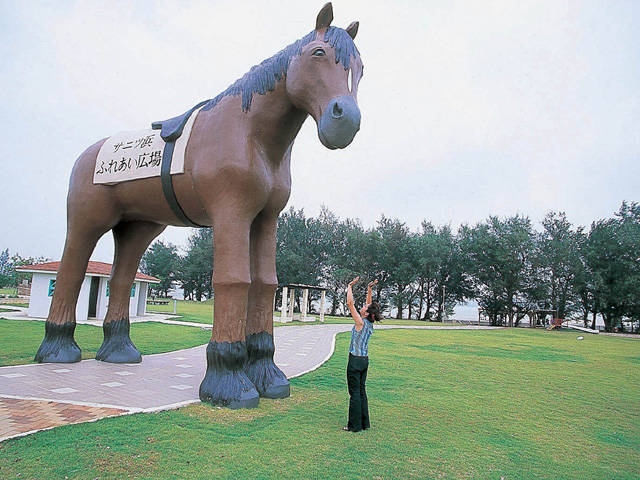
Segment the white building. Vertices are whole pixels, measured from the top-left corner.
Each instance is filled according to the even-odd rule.
[[[76,320],[86,320],[90,318],[105,319],[109,298],[109,281],[112,265],[107,263],[90,261],[82,284],[76,308]],[[39,264],[24,266],[15,270],[33,274],[28,312],[29,317],[46,318],[50,307],[60,262],[47,262]],[[130,317],[145,315],[148,287],[150,283],[157,284],[160,279],[137,272],[131,291],[129,310]]]

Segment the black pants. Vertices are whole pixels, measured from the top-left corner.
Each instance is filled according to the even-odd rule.
[[[349,354],[349,358],[347,368],[347,379],[348,389],[350,397],[348,422],[347,426],[350,431],[356,432],[370,427],[369,417],[368,402],[366,391],[366,381],[369,362],[368,357],[356,356]]]

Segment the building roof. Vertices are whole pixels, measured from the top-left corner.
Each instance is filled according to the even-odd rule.
[[[48,273],[55,273],[59,270],[60,262],[57,261],[43,263],[23,266],[16,268],[16,271],[22,272],[33,273],[45,272]],[[86,275],[105,277],[110,277],[111,273],[112,265],[104,262],[89,261],[87,266]],[[160,283],[160,279],[143,273],[137,272],[135,278],[136,280],[143,281],[150,283]]]

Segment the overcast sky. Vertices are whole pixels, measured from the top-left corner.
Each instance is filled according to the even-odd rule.
[[[623,200],[640,201],[640,11],[639,1],[428,1],[335,0],[333,25],[345,27],[353,20],[361,21],[356,41],[366,68],[359,92],[363,126],[350,148],[331,152],[320,144],[313,119],[308,119],[293,149],[291,206],[315,217],[323,204],[341,218],[360,218],[365,227],[374,226],[381,214],[404,221],[415,231],[424,218],[437,225],[477,224],[490,216],[526,215],[537,225],[548,211],[565,211],[572,224],[589,226],[591,221],[612,216]],[[146,129],[152,121],[175,116],[204,99],[212,98],[258,63],[312,30],[323,1],[276,0],[138,1],[0,1],[0,103],[2,139],[0,145],[2,207],[0,250],[9,249],[11,254],[60,259],[66,230],[65,202],[69,175],[76,158],[89,145],[118,131]],[[101,241],[92,259],[111,262],[113,250],[110,234]],[[169,228],[160,238],[182,246],[191,229]]]

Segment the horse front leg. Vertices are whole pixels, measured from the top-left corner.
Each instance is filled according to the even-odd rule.
[[[285,374],[277,367],[274,361],[275,346],[273,336],[273,302],[277,284],[276,264],[275,260],[276,252],[276,239],[277,217],[259,216],[253,223],[251,231],[251,286],[249,291],[246,340],[248,353],[248,360],[245,370],[247,375],[256,387],[261,397],[268,398],[286,398],[290,396],[290,386]]]
[[[243,221],[241,215],[234,215],[228,212],[229,221],[222,223],[214,223],[214,270],[212,282],[214,289],[214,317],[212,337],[207,347],[207,370],[199,390],[200,401],[231,408],[256,408],[259,402],[259,395],[255,387],[245,373],[244,368],[247,358],[246,332],[247,302],[250,285],[249,244],[249,229],[250,221]]]
[[[140,260],[151,241],[164,230],[166,226],[148,222],[123,222],[113,227],[113,233],[115,249],[114,256],[114,263],[109,284],[109,303],[103,326],[103,342],[96,355],[96,359],[102,361],[110,363],[140,363],[142,359],[141,355],[130,338],[130,324],[129,311],[131,291]]]

